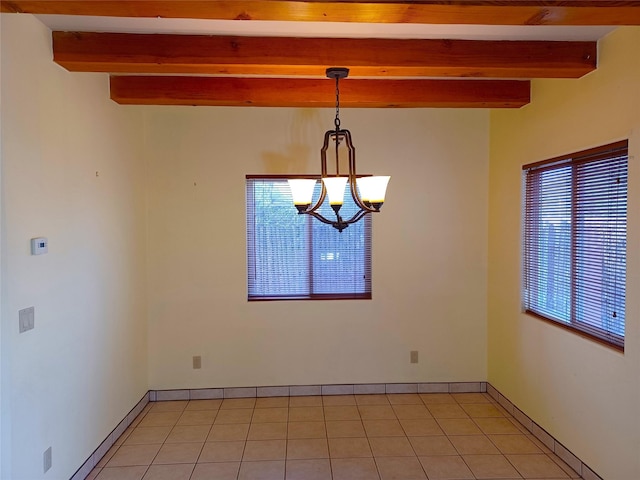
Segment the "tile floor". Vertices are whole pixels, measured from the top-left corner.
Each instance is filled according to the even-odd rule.
[[[175,401],[150,403],[87,478],[98,480],[329,480],[559,479],[580,478],[576,473],[542,444],[485,393],[460,394],[401,394],[252,398],[215,400]]]

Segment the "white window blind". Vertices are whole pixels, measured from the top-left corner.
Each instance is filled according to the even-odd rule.
[[[525,310],[620,348],[624,348],[625,319],[627,202],[627,140],[567,156],[523,167],[525,174],[524,251],[523,301]]]
[[[248,281],[248,300],[304,299],[371,299],[371,214],[340,232],[330,226],[322,223],[308,215],[299,215],[292,201],[287,181],[287,177],[268,177],[246,176],[246,202]],[[340,212],[344,218],[349,218],[358,210],[348,193]],[[332,218],[334,214],[326,201],[319,211],[328,218]],[[319,197],[320,187],[318,182],[313,200]]]

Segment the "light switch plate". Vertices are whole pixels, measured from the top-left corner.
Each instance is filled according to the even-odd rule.
[[[35,311],[34,307],[29,307],[19,311],[19,333],[23,333],[34,328],[34,323]]]

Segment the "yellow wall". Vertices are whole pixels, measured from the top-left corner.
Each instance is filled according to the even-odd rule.
[[[149,176],[149,342],[150,388],[154,389],[272,385],[387,382],[476,381],[486,378],[486,292],[488,145],[488,111],[478,110],[342,110],[342,126],[351,130],[357,151],[359,171],[392,175],[384,210],[374,218],[373,259],[373,301],[246,302],[245,174],[319,172],[319,154],[323,133],[332,126],[332,110],[233,108],[156,108],[146,109]],[[409,350],[420,350],[420,364],[412,365],[409,361]],[[192,370],[192,355],[202,355],[202,370]]]
[[[145,198],[141,111],[116,105],[108,99],[108,78],[102,74],[73,75],[51,62],[51,32],[31,15],[1,15],[2,107],[2,261],[2,479],[68,479],[148,389],[147,378],[145,278]],[[18,335],[18,309],[35,306],[35,329]],[[30,256],[30,237],[49,237],[49,254],[40,256]],[[43,451],[52,445],[53,468],[43,476]]]
[[[579,80],[540,80],[533,83],[531,104],[517,111],[492,111],[491,119],[489,237],[488,380],[526,413],[607,480],[630,480],[640,478],[639,454],[640,450],[640,369],[639,358],[640,338],[640,267],[640,163],[640,54],[640,28],[624,28],[615,31],[600,42],[600,63],[597,71]],[[629,185],[626,348],[623,354],[521,313],[520,288],[521,262],[521,165],[607,143],[629,137]]]

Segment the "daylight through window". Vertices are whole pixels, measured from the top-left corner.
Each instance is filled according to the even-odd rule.
[[[371,299],[371,215],[367,215],[363,220],[351,225],[342,232],[320,222],[308,215],[299,215],[293,204],[286,177],[271,178],[247,176],[246,183],[247,204],[248,300],[307,299]],[[345,195],[345,202],[340,212],[345,218],[356,213],[357,208],[350,197]],[[323,215],[329,217],[334,214],[329,205],[323,205],[320,210]],[[318,182],[313,201],[319,197],[320,187]]]
[[[524,308],[530,312],[620,348],[624,348],[625,320],[626,248],[627,216],[627,141],[617,143],[523,167],[525,179],[524,246],[524,268],[523,291]]]

